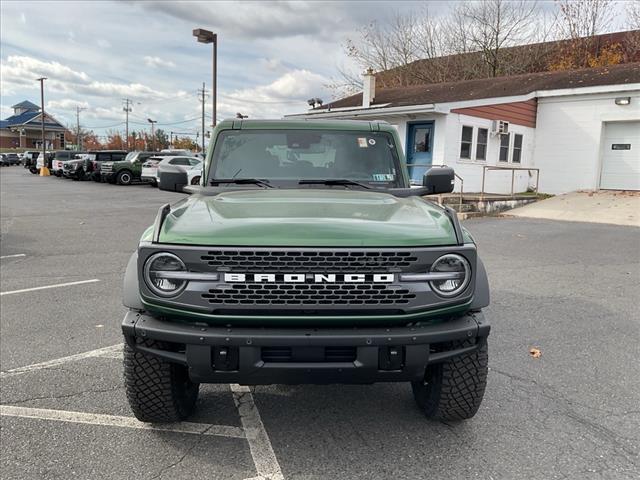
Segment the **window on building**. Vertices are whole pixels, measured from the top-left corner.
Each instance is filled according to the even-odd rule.
[[[508,162],[509,158],[509,152],[510,134],[504,134],[500,136],[500,141],[499,162]]]
[[[414,148],[414,152],[430,152],[430,148],[431,140],[430,138],[431,128],[416,128],[414,135],[414,143],[413,141]]]
[[[473,127],[463,126],[462,129],[461,143],[460,158],[463,159],[471,159],[471,151],[473,136]]]
[[[477,136],[476,149],[475,159],[483,161],[486,160],[486,156],[488,135],[488,129],[484,128],[479,128]]]
[[[513,163],[521,163],[521,155],[523,139],[523,135],[521,134],[515,134],[514,137],[513,147],[512,160]]]

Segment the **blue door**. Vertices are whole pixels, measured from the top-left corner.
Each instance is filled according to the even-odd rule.
[[[422,185],[422,180],[423,176],[430,167],[432,163],[432,156],[433,136],[434,126],[432,121],[425,123],[414,123],[408,125],[408,134],[406,148],[406,156],[409,176],[412,185]]]

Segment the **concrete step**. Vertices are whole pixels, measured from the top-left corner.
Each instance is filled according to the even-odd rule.
[[[458,219],[461,220],[465,220],[467,219],[480,217],[484,215],[486,215],[481,212],[476,212],[469,212],[457,213]]]
[[[469,203],[469,204],[466,203],[461,205],[459,204],[449,204],[447,205],[459,213],[477,211],[475,204],[473,204]]]

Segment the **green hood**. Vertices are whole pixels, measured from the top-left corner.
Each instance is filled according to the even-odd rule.
[[[354,247],[430,246],[455,244],[455,234],[452,224],[441,208],[418,197],[398,198],[385,193],[349,190],[308,188],[304,189],[257,189],[234,191],[213,196],[193,195],[178,203],[164,221],[159,239],[161,243],[227,246],[247,246]]]

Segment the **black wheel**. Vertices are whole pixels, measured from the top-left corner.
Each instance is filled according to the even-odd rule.
[[[118,173],[117,176],[116,180],[119,185],[129,185],[132,183],[133,177],[131,173],[127,170],[123,170]]]
[[[200,183],[200,176],[195,176],[191,181],[191,185],[199,185]]]
[[[456,357],[448,361],[433,365],[428,367],[423,381],[412,382],[413,394],[418,405],[425,413],[428,418],[443,420],[462,420],[472,418],[478,410],[483,398],[486,386],[488,369],[488,348],[486,340],[480,348],[468,354]],[[471,341],[455,342],[449,348],[464,348],[472,345]]]
[[[176,422],[185,419],[193,412],[199,391],[199,384],[191,382],[189,378],[187,368],[181,365],[167,362],[158,358],[134,351],[125,341],[124,352],[124,376],[127,397],[131,408],[136,418],[141,421],[156,423]],[[139,343],[148,347],[163,347],[156,342],[146,340]]]
[[[33,174],[38,174],[39,172],[38,168],[32,167],[28,170]]]

